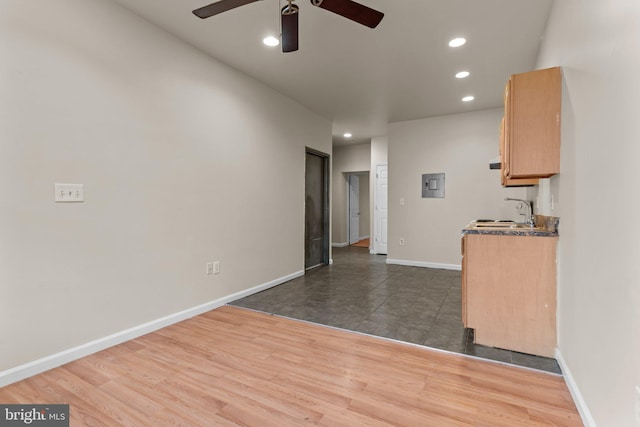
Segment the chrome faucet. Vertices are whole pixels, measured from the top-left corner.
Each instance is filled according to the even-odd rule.
[[[535,221],[533,215],[531,202],[527,200],[514,198],[508,198],[508,197],[503,200],[508,201],[514,201],[521,202],[525,207],[526,205],[525,223],[531,227],[535,227]]]

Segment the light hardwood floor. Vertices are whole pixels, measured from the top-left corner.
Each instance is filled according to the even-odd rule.
[[[0,389],[0,403],[70,403],[71,426],[214,426],[218,425],[279,426],[319,425],[342,426],[583,426],[562,377],[385,340],[227,306],[147,335]]]

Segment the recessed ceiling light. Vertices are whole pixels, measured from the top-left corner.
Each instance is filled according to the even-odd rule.
[[[471,74],[467,71],[460,71],[462,72],[458,72],[455,76],[456,78],[461,79],[468,77]]]
[[[345,132],[343,136],[346,138],[351,138],[352,136],[352,134],[347,132],[346,134]]]
[[[263,39],[263,43],[267,46],[272,47],[278,46],[280,43],[279,39],[276,37],[272,36],[268,36]]]
[[[459,47],[465,44],[467,39],[460,37],[452,39],[449,43],[449,46],[452,47]]]
[[[465,102],[469,102],[474,100],[475,98],[474,96],[468,95],[470,96],[466,96],[462,98],[462,101]]]

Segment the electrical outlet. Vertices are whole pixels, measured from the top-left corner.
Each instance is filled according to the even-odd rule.
[[[635,416],[637,425],[640,426],[640,386],[636,385],[635,388]]]
[[[213,274],[220,274],[220,261],[214,261],[213,264]]]
[[[405,244],[405,240],[404,238],[400,238],[399,242],[400,246],[404,246]]]
[[[214,273],[214,263],[212,262],[207,262],[206,267],[206,271],[207,275],[210,275]]]

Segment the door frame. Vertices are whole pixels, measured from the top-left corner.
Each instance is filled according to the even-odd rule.
[[[375,175],[374,190],[374,211],[373,216],[374,220],[373,229],[374,231],[373,244],[371,248],[371,254],[387,254],[388,250],[384,251],[381,250],[379,241],[381,236],[382,231],[378,225],[380,220],[380,214],[378,209],[379,199],[378,189],[379,179],[379,167],[386,167],[388,175],[388,163],[379,163],[375,165],[374,177]],[[388,191],[387,193],[387,221],[388,219]]]
[[[356,177],[358,181],[358,204],[357,208],[359,212],[360,198],[360,188],[359,181],[361,173],[356,173],[352,172],[347,175],[347,242],[349,246],[356,243],[360,240],[360,234],[359,217],[358,219],[357,240],[352,241],[352,232],[355,230],[352,230],[352,204],[354,200],[352,198],[352,193],[353,177]]]
[[[368,207],[368,220],[371,229],[372,214],[371,213],[372,204],[371,191],[372,182],[371,177],[371,171],[363,170],[365,171],[357,171],[343,172],[345,189],[345,194],[344,199],[345,205],[345,209],[342,213],[345,219],[345,224],[344,231],[347,235],[343,237],[346,242],[346,246],[350,246],[352,245],[350,237],[351,229],[350,212],[351,196],[350,198],[351,183],[350,179],[353,174],[360,178],[364,176],[367,178],[368,184],[366,190],[368,193],[369,202]],[[363,191],[362,185],[359,185],[359,195],[361,195]],[[371,238],[371,232],[369,229],[369,238]],[[359,238],[360,234],[358,229]],[[372,247],[370,244],[370,250]]]
[[[319,151],[309,147],[305,147],[305,171],[306,169],[306,155],[311,154],[320,157],[322,160],[322,166],[324,178],[323,181],[323,202],[324,208],[322,213],[323,219],[323,234],[322,257],[322,264],[327,265],[330,263],[330,194],[330,155],[326,153]],[[306,234],[306,211],[303,219],[305,232]],[[305,257],[305,270],[307,270],[306,263],[306,254]],[[306,189],[305,192],[303,202],[306,198]],[[304,247],[304,251],[306,251],[306,247]],[[306,178],[306,171],[305,173],[305,180]]]

